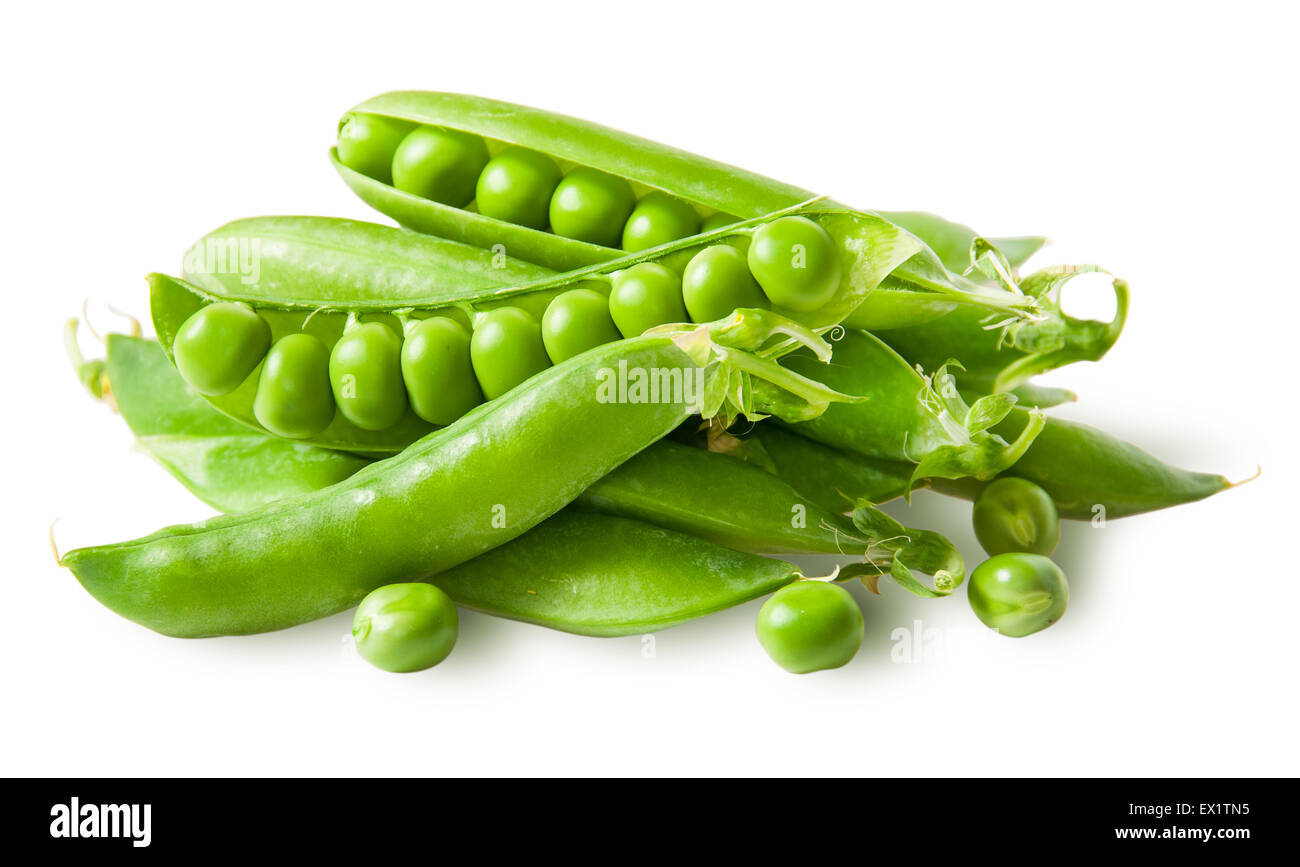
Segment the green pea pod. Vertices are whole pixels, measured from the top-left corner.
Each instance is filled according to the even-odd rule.
[[[258,632],[287,627],[348,608],[376,586],[433,575],[511,540],[566,505],[606,473],[674,429],[700,406],[682,401],[610,402],[596,385],[611,368],[688,371],[701,366],[711,378],[731,368],[704,331],[685,335],[645,336],[598,348],[544,371],[528,383],[425,438],[400,455],[364,468],[342,483],[243,514],[170,528],[131,542],[73,550],[61,558],[91,594],[117,613],[165,634],[191,637]],[[772,366],[774,378],[793,389],[771,410],[798,414],[798,407],[838,399],[835,393]],[[572,430],[584,430],[584,448],[573,448]],[[741,395],[728,395],[720,412],[740,401]]]
[[[1169,465],[1136,446],[1084,424],[1051,417],[1021,459],[1007,473],[1027,479],[1045,489],[1056,504],[1060,517],[1081,520],[1120,518],[1200,500],[1233,486],[1224,476],[1190,471]],[[1030,414],[1017,408],[994,429],[1005,437],[1017,437],[1029,424]]]
[[[1122,279],[1113,281],[1117,312],[1110,322],[1077,319],[1064,314],[1059,307],[1059,291],[1071,278],[1084,273],[1105,273],[1093,265],[1065,269],[1047,269],[1025,279],[1020,286],[1036,296],[1049,315],[1040,321],[993,319],[970,308],[956,309],[940,318],[924,324],[881,332],[881,338],[909,361],[931,370],[954,357],[964,368],[956,375],[962,388],[988,393],[1012,390],[1037,374],[1075,362],[1100,360],[1120,336],[1128,313],[1128,286]]]
[[[738,461],[666,440],[653,445],[594,484],[577,500],[584,508],[639,519],[647,523],[691,534],[734,549],[757,553],[813,553],[862,555],[876,575],[887,574],[897,554],[922,572],[931,560],[906,552],[913,539],[921,539],[926,531],[863,532],[862,524],[803,501],[796,492],[774,476]],[[118,397],[117,407],[137,438],[138,444],[186,487],[210,505],[227,512],[245,511],[344,480],[369,462],[354,455],[289,442],[254,432],[214,411],[176,373],[156,342],[122,335],[108,335],[107,380]],[[961,556],[944,540],[948,552],[935,568],[961,574],[950,565]]]
[[[495,615],[573,633],[606,637],[649,633],[763,596],[801,577],[792,563],[723,548],[700,538],[621,517],[565,510],[512,542],[428,579],[461,604]]]
[[[913,233],[932,249],[948,269],[959,274],[969,273],[975,264],[982,240],[1003,254],[1011,268],[1019,268],[1027,259],[1046,245],[1046,237],[1029,236],[985,239],[971,228],[926,212],[880,211],[880,215]]]
[[[184,383],[155,341],[114,334],[107,337],[106,379],[118,409],[142,449],[206,503],[224,512],[244,512],[345,480],[370,462],[352,454],[317,448],[261,434],[217,412]]]
[[[748,220],[818,199],[813,193],[747,171],[593,123],[534,108],[470,95],[402,90],[377,96],[351,109],[343,120],[359,115],[454,130],[485,139],[490,152],[516,146],[544,154],[565,169],[590,168],[625,181],[636,194],[663,193],[694,206],[701,216],[720,212]],[[408,228],[489,249],[501,249],[518,258],[563,271],[617,258],[619,250],[497,219],[397,189],[386,178],[369,176],[345,166],[336,148],[331,150],[332,162],[344,181],[363,201]],[[918,249],[877,292],[865,299],[849,321],[856,327],[894,326],[933,319],[962,303],[1018,315],[1029,315],[1033,301],[1018,291],[970,280],[945,268],[939,255],[918,241]]]
[[[240,219],[210,232],[194,244],[184,255],[182,277],[204,291],[225,298],[273,304],[286,298],[321,309],[398,309],[404,306],[443,307],[480,300],[485,291],[551,277],[554,271],[486,249],[361,221],[305,216],[271,216]]]
[[[1198,501],[1233,486],[1224,476],[1184,470],[1162,461],[1134,445],[1085,424],[1047,416],[1041,430],[1016,463],[1003,474],[1030,479],[1051,495],[1061,518],[1079,520],[1114,519]],[[743,459],[779,476],[811,502],[833,512],[844,512],[863,500],[879,504],[907,493],[915,467],[909,463],[869,458],[852,451],[828,446],[766,422],[740,441],[717,440],[710,446]],[[985,484],[973,478],[951,479],[933,478],[926,484],[941,493],[973,501]],[[1017,406],[992,430],[1007,440],[1016,441],[1031,423],[1032,413]]]
[[[483,286],[493,272],[485,252],[395,229],[316,218],[260,218],[229,225],[212,236],[217,247],[254,248],[271,251],[262,264],[262,278],[248,283],[222,270],[195,273],[205,286],[157,274],[150,276],[152,319],[159,340],[170,356],[185,322],[210,305],[233,302],[249,306],[269,325],[271,345],[300,332],[312,335],[329,351],[349,328],[366,321],[386,322],[398,335],[410,324],[438,314],[477,328],[484,309],[505,305],[538,311],[557,295],[579,287],[608,291],[613,276],[637,264],[663,261],[779,218],[770,215],[686,240],[583,269],[509,285]],[[826,331],[859,305],[892,269],[916,253],[918,241],[882,218],[845,211],[797,211],[815,220],[833,239],[841,262],[839,286],[831,299],[813,311],[759,310],[739,320],[765,340],[774,322],[789,320],[794,329]],[[377,430],[363,429],[338,412],[323,429],[303,436],[301,442],[370,455],[394,454],[434,427],[416,414],[413,400],[390,426]],[[219,410],[259,431],[270,432],[258,417],[256,397],[262,382],[263,362],[253,359],[246,377],[232,392],[204,395]],[[768,359],[793,349],[798,342],[784,333],[762,351]],[[525,276],[538,269],[505,260],[501,273]],[[754,351],[760,346],[751,339],[743,348]],[[545,363],[544,349],[538,344],[535,354]],[[206,239],[194,248],[206,250],[211,246]],[[186,258],[193,264],[199,255],[192,251]],[[376,256],[385,264],[376,270]]]
[[[958,393],[945,366],[938,369],[931,378],[924,376],[874,335],[850,329],[836,344],[831,365],[818,365],[813,358],[796,353],[782,362],[789,368],[829,385],[868,398],[860,407],[833,407],[820,417],[795,426],[800,434],[816,441],[870,458],[907,462],[915,465],[911,480],[913,486],[930,477],[989,479],[1008,468],[1023,455],[1043,425],[1042,413],[1032,413],[1017,437],[1008,442],[988,429],[1003,419],[1016,400],[1010,395],[985,396],[968,407]]]

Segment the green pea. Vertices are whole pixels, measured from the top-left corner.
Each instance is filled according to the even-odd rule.
[[[354,619],[352,632],[356,648],[361,657],[380,669],[400,673],[419,671],[437,665],[450,654],[458,636],[458,614],[453,600],[440,588],[424,583],[400,583],[380,587],[367,594],[358,607]]]
[[[396,424],[406,412],[407,400],[401,369],[401,354],[402,342],[390,328],[379,322],[357,324],[347,329],[334,346],[330,354],[329,371],[334,398],[344,418],[365,430],[384,430]]]
[[[1027,553],[1005,553],[993,557],[981,564],[972,573],[967,597],[975,614],[986,625],[1010,637],[1023,637],[1044,629],[1060,619],[1068,604],[1069,590],[1066,577],[1060,568],[1044,555]]]
[[[549,217],[552,231],[558,235],[606,247],[617,247],[624,226],[635,205],[635,194],[626,180],[588,167],[579,167],[564,177],[556,188],[549,205]]]
[[[340,126],[338,140],[338,156],[342,163],[357,172],[385,183],[392,183],[393,158],[398,147],[415,125],[409,122],[378,115],[356,114],[345,117]]]
[[[751,271],[764,292],[774,305],[798,312],[808,312],[818,309],[831,299],[839,287],[841,272],[840,258],[834,242],[828,233],[813,221],[801,216],[787,216],[761,226],[754,234],[748,252],[748,263]]]
[[[412,325],[402,346],[401,362],[402,372],[412,409],[421,418],[436,425],[449,425],[483,401],[483,395],[475,376],[470,353],[470,333],[460,323],[447,317],[434,316]]]
[[[694,208],[686,202],[662,192],[655,192],[647,195],[638,202],[624,226],[622,238],[624,251],[633,252],[655,247],[697,234],[700,229],[700,219]]]
[[[680,278],[675,272],[658,263],[644,262],[633,266],[615,275],[609,301],[609,309],[614,322],[624,337],[635,337],[658,325],[688,321],[688,314],[683,304]]]
[[[724,212],[716,212],[703,219],[700,232],[710,232],[736,223],[740,221],[738,217]]]
[[[1033,482],[1015,477],[1003,477],[995,480],[985,487],[975,499],[973,510],[974,529],[979,542],[989,555],[1017,552],[1051,555],[1059,542],[1060,524],[1057,509],[1049,494]]]
[[[764,603],[758,615],[757,632],[760,643],[773,661],[790,672],[799,674],[840,667],[850,661],[859,649],[864,635],[864,624],[860,608],[849,592],[838,585],[821,581],[797,581],[777,591]]]
[[[485,313],[476,321],[470,348],[474,371],[483,393],[488,400],[494,400],[551,365],[542,337],[541,327],[536,318],[525,310],[515,307],[502,307]]]
[[[608,299],[598,292],[588,289],[575,289],[560,294],[550,302],[542,318],[542,336],[546,350],[552,361],[557,364],[594,347],[618,340],[620,336],[611,316]]]
[[[475,198],[479,212],[486,216],[539,230],[546,228],[551,198],[561,179],[560,169],[552,159],[539,152],[519,147],[509,147],[490,160],[478,178]]]
[[[399,190],[437,202],[459,208],[468,204],[474,197],[477,180],[489,158],[488,148],[481,137],[455,130],[423,125],[409,133],[395,151],[392,166],[393,185]]]
[[[703,249],[688,262],[683,275],[682,292],[686,309],[694,322],[710,322],[725,317],[738,308],[766,308],[770,305],[751,273],[744,254],[731,245],[719,244]]]
[[[330,353],[318,338],[302,332],[285,336],[276,342],[267,354],[258,384],[253,409],[256,420],[274,434],[288,438],[306,438],[321,432],[331,423],[335,411],[329,373]]]
[[[271,343],[271,331],[267,323],[246,304],[222,301],[204,307],[186,319],[177,332],[172,348],[177,369],[190,385],[204,395],[222,395],[235,390],[256,367],[266,353]]]

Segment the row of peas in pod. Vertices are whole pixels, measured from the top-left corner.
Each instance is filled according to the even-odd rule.
[[[639,263],[607,275],[599,275],[550,299],[540,319],[522,306],[502,306],[465,317],[456,310],[350,316],[336,340],[303,330],[272,340],[272,328],[258,311],[242,301],[221,301],[200,308],[180,325],[172,349],[178,371],[199,392],[212,397],[231,393],[257,374],[254,416],[267,431],[289,438],[309,438],[329,427],[337,412],[362,430],[381,431],[395,426],[409,410],[429,424],[448,425],[485,400],[496,399],[542,370],[596,347],[670,323],[709,322],[724,318],[737,309],[778,307],[811,312],[830,301],[839,287],[842,269],[834,241],[821,225],[793,214],[762,225],[750,235],[741,230],[722,242]]]
[[[637,252],[735,223],[738,218],[718,211],[703,217],[692,204],[661,191],[649,191],[640,198],[627,180],[587,166],[572,166],[567,172],[548,155],[522,147],[492,143],[473,133],[360,112],[346,117],[339,129],[338,156],[345,166],[406,193],[457,208],[473,206],[484,216],[601,246]]]

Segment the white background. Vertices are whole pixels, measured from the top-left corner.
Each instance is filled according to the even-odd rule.
[[[1296,565],[1294,361],[1297,220],[1295,12],[1280,4],[896,4],[744,3],[564,4],[259,4],[20,4],[7,11],[3,73],[4,377],[0,686],[0,773],[13,774],[1165,774],[1296,774]],[[61,547],[124,539],[209,513],[144,456],[132,452],[124,424],[82,393],[62,357],[60,326],[88,298],[96,322],[111,327],[107,302],[147,320],[146,272],[178,269],[180,253],[200,234],[241,215],[307,213],[378,219],[339,183],[326,158],[338,115],[363,98],[398,87],[474,92],[571,113],[723,159],[865,207],[931,209],[993,234],[1044,233],[1056,241],[1035,263],[1098,262],[1132,281],[1135,302],[1126,335],[1104,364],[1071,367],[1050,378],[1082,395],[1064,414],[1097,423],[1185,466],[1262,479],[1199,504],[1106,526],[1067,525],[1059,557],[1073,586],[1069,614],[1048,632],[1018,642],[980,631],[963,596],[927,603],[888,586],[880,599],[861,592],[868,637],[856,661],[837,672],[795,678],[769,663],[752,635],[757,603],[660,634],[650,659],[639,639],[589,640],[466,613],[454,656],[429,673],[390,677],[347,652],[350,614],[262,637],[189,641],[161,638],[100,608],[52,558],[45,536],[54,517]],[[921,494],[907,519],[947,532],[978,563],[967,505]],[[903,665],[893,631],[920,619],[922,654]],[[1109,312],[1096,283],[1072,301],[1074,310]]]

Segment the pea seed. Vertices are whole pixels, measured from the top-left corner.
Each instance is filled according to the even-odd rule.
[[[622,234],[624,226],[635,205],[635,194],[626,180],[591,168],[581,167],[571,172],[560,181],[550,202],[549,213],[552,230],[558,235],[606,247],[617,247]]]
[[[675,272],[657,263],[648,262],[635,265],[619,273],[614,279],[609,302],[610,313],[623,337],[634,337],[657,325],[688,321],[688,316],[682,300],[681,282]]]
[[[444,316],[434,316],[414,324],[407,333],[401,352],[401,368],[411,406],[419,417],[433,424],[449,425],[484,400],[472,366],[469,331],[457,322]]]
[[[487,312],[476,322],[470,345],[473,368],[483,393],[488,400],[494,400],[551,365],[542,339],[541,326],[533,315],[517,307],[504,307]]]
[[[271,343],[271,331],[265,320],[244,303],[220,302],[202,308],[187,319],[178,330],[173,345],[174,358],[179,372],[200,393],[208,395],[223,395],[237,389],[262,359]]]
[[[655,247],[697,234],[700,229],[700,219],[692,206],[682,200],[661,192],[653,192],[639,201],[625,225],[623,232],[623,250],[633,252]]]
[[[489,158],[487,147],[480,137],[455,130],[427,126],[414,129],[399,145],[394,155],[392,167],[393,185],[399,190],[457,208],[464,207],[473,199],[477,180]]]
[[[401,342],[391,329],[379,322],[361,323],[346,330],[331,350],[329,372],[334,399],[345,419],[365,430],[383,430],[396,424],[405,413],[407,402],[400,362]]]
[[[535,229],[545,229],[551,198],[561,179],[561,172],[555,162],[544,154],[523,148],[510,147],[491,159],[478,178],[475,198],[479,212],[486,216]]]
[[[334,405],[329,376],[329,352],[319,339],[309,334],[298,333],[285,336],[275,343],[267,354],[258,385],[253,409],[256,420],[274,434],[288,438],[306,438],[319,433],[331,423],[334,413]]]
[[[591,289],[573,289],[558,296],[548,305],[542,320],[542,336],[548,354],[553,362],[557,364],[596,346],[619,340],[620,335],[610,315],[608,298]]]

